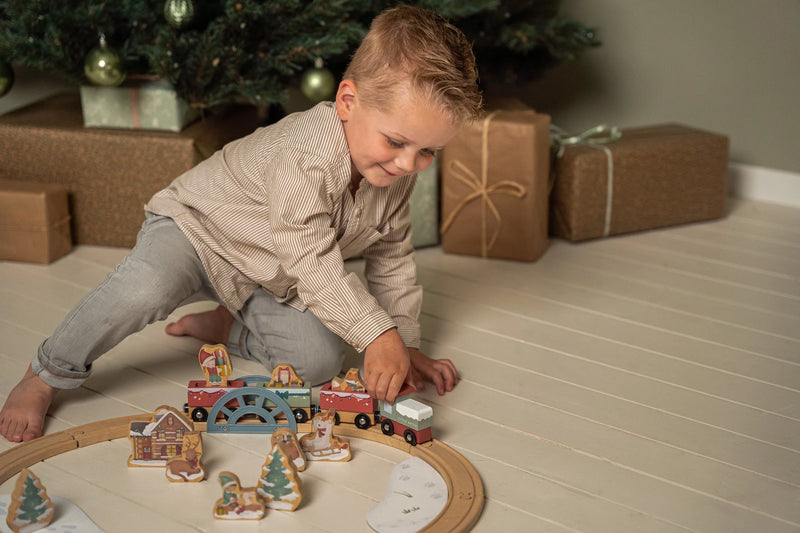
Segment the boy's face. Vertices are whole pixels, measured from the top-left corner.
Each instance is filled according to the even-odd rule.
[[[345,79],[340,85],[336,100],[338,115],[342,121],[351,156],[354,183],[359,183],[361,176],[374,186],[381,187],[389,186],[401,177],[425,170],[431,163],[436,151],[444,147],[458,131],[458,127],[453,125],[442,112],[411,96],[404,96],[395,101],[391,109],[378,110],[360,103],[355,83]]]

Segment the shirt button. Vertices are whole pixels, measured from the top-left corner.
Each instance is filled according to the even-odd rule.
[[[360,217],[362,213],[362,208],[359,207],[355,209],[354,214],[355,218],[360,218]]]

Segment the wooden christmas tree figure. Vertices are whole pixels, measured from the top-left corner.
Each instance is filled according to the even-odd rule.
[[[286,448],[281,443],[277,443],[273,448],[262,467],[262,471],[257,492],[264,500],[267,507],[279,510],[294,511],[299,505],[302,499],[302,489],[298,472]]]
[[[18,476],[11,498],[6,521],[7,525],[16,533],[29,533],[47,527],[53,519],[54,513],[54,506],[39,478],[27,469],[23,469]]]

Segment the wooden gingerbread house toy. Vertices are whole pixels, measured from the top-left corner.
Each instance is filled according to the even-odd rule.
[[[185,436],[194,432],[193,424],[189,419],[175,408],[168,406],[161,406],[155,410],[150,422],[130,422],[129,439],[132,446],[132,452],[128,460],[128,466],[135,467],[164,467],[170,459],[180,456],[183,450]]]

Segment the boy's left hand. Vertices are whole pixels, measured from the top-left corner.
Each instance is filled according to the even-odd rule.
[[[409,371],[410,381],[418,390],[424,388],[424,380],[431,381],[435,386],[438,394],[441,395],[452,390],[458,381],[458,373],[454,364],[448,359],[433,359],[425,355],[419,350],[415,348],[407,348],[410,357],[411,367]]]

